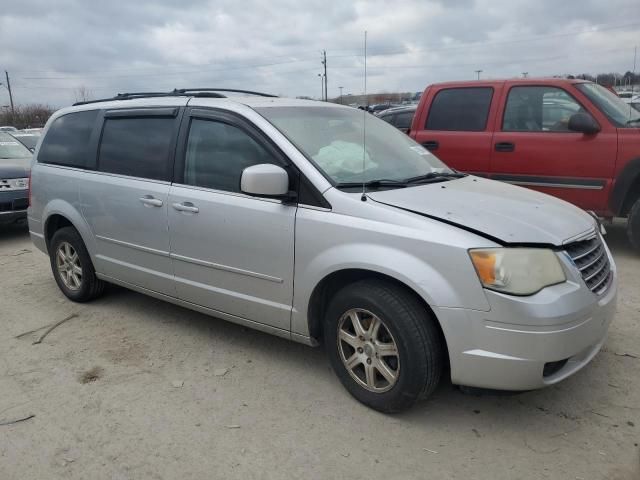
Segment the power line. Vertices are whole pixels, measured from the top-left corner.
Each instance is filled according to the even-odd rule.
[[[544,35],[521,38],[516,38],[493,41],[483,41],[464,43],[446,46],[436,45],[422,45],[422,49],[411,50],[383,51],[376,53],[368,53],[369,57],[374,56],[386,56],[403,55],[424,52],[473,48],[475,46],[485,46],[509,44],[513,43],[532,42],[539,40],[544,40],[550,38],[557,38],[570,36],[587,34],[639,26],[640,22],[634,23],[622,24],[606,26],[609,24],[594,25],[592,29]],[[362,57],[362,54],[350,54],[348,55],[333,55],[328,58]]]

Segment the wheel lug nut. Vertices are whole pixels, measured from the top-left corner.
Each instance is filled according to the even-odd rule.
[[[366,362],[368,363],[366,364],[371,364],[372,362],[371,358],[367,358]]]
[[[363,353],[363,349],[362,347],[358,347],[357,349],[358,353]]]

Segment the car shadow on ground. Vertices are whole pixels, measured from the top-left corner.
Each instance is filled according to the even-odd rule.
[[[24,239],[29,236],[29,232],[28,227],[25,222],[22,224],[18,224],[0,225],[0,242],[15,240],[19,240]]]

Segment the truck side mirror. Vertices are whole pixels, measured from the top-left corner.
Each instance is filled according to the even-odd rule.
[[[580,132],[589,135],[598,133],[600,130],[600,126],[596,121],[590,114],[584,113],[576,113],[569,118],[568,127],[570,131]]]

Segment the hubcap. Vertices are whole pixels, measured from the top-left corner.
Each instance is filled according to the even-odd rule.
[[[339,321],[338,330],[338,349],[341,360],[352,378],[363,388],[376,393],[382,393],[388,391],[396,384],[400,370],[400,360],[397,345],[391,333],[379,317],[364,309],[351,309],[343,314]]]
[[[71,290],[77,290],[80,288],[82,280],[82,268],[78,254],[72,246],[67,242],[62,242],[59,246],[56,252],[56,265],[58,273],[65,286]]]

